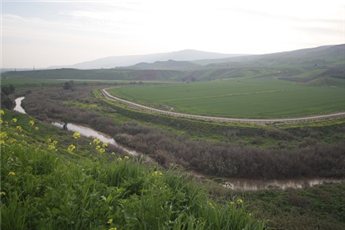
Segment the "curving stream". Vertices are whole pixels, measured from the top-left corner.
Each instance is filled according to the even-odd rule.
[[[237,179],[232,180],[226,179],[226,182],[222,183],[223,187],[233,190],[240,191],[253,191],[273,189],[279,189],[283,190],[290,189],[299,189],[311,187],[318,185],[330,183],[339,183],[344,182],[344,179],[340,179],[318,178],[311,178],[313,179],[307,178],[309,179],[300,179],[268,180],[259,180]]]
[[[253,191],[273,189],[299,189],[308,187],[312,187],[316,185],[331,183],[341,183],[345,181],[344,179],[313,178],[311,179],[303,179],[281,180],[259,180],[237,179],[224,179],[222,183],[221,183],[223,187],[233,190],[242,191]],[[53,122],[52,125],[59,128],[63,129],[67,129],[68,131],[79,132],[82,136],[94,138],[97,138],[101,141],[110,145],[113,145],[120,149],[129,155],[137,157],[142,156],[149,161],[153,161],[151,158],[143,154],[129,149],[125,147],[120,145],[112,138],[107,135],[85,126],[78,125],[71,123]],[[27,114],[21,104],[25,97],[19,97],[15,99],[15,106],[14,110],[20,113]],[[195,173],[191,173],[194,175],[204,177],[199,174]]]
[[[112,145],[120,149],[126,153],[132,156],[136,156],[137,157],[144,154],[140,154],[134,150],[130,150],[120,145],[112,138],[102,133],[87,127],[70,123],[52,122],[52,125],[59,128],[64,129],[65,126],[68,131],[78,132],[83,136],[87,137],[96,138],[100,140],[101,142],[106,143],[110,145]]]

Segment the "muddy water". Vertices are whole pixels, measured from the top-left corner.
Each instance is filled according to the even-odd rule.
[[[290,189],[299,189],[311,187],[318,185],[330,183],[340,183],[345,182],[345,179],[339,179],[317,178],[313,178],[311,179],[303,179],[281,180],[251,180],[239,179],[227,180],[224,184],[223,182],[223,187],[233,190],[242,191],[254,191],[272,189],[279,189],[283,190]]]
[[[99,139],[101,142],[106,143],[110,145],[116,146],[118,148],[122,150],[126,153],[133,156],[137,156],[141,155],[136,151],[130,150],[120,145],[112,138],[108,136],[107,135],[92,129],[84,126],[78,125],[71,123],[67,123],[65,127],[66,127],[67,130],[75,132],[79,132],[82,136],[88,137],[95,138]],[[53,122],[52,124],[57,127],[63,129],[65,124],[60,122]]]
[[[15,104],[14,111],[24,114],[26,114],[25,110],[24,109],[21,105],[22,101],[26,98],[24,97],[19,97],[15,99]]]

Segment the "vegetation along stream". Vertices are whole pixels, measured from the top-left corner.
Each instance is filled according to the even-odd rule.
[[[273,189],[281,189],[283,190],[292,188],[293,189],[299,189],[327,183],[339,183],[344,181],[344,179],[317,178],[296,179],[282,180],[255,180],[239,179],[233,178],[231,179],[227,178],[223,178],[221,184],[222,182],[223,187],[233,190],[240,191],[253,191]],[[114,146],[120,149],[127,154],[133,156],[137,157],[142,156],[147,160],[152,161],[153,160],[146,155],[130,149],[118,144],[114,138],[112,138],[105,134],[88,127],[83,126],[71,123],[53,122],[52,125],[59,128],[69,130],[67,131],[79,132],[83,136],[87,137],[96,138],[103,142]],[[19,97],[15,99],[15,106],[14,110],[20,113],[27,114],[21,104],[25,97]]]

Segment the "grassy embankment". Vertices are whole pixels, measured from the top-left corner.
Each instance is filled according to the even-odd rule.
[[[215,188],[211,189],[211,193],[216,199],[225,200],[236,197],[244,197],[246,210],[250,212],[257,218],[265,220],[267,225],[267,229],[302,230],[313,230],[317,229],[328,230],[341,230],[345,228],[345,183],[337,184],[326,184],[308,188],[298,189],[276,190],[275,189],[251,192],[236,192],[224,189]],[[212,188],[211,184],[209,187]]]
[[[200,115],[246,118],[268,118],[295,117],[344,111],[345,109],[345,91],[343,87],[320,86],[310,86],[299,83],[280,80],[269,78],[239,78],[237,79],[223,80],[182,84],[156,85],[139,85],[115,88],[108,91],[112,94],[128,100],[163,109]]]
[[[107,148],[99,143],[88,144],[88,140],[37,122],[24,115],[20,115],[5,111],[1,118],[1,229],[7,229],[180,229],[263,229],[263,225],[252,218],[242,209],[242,199],[237,199],[234,203],[220,204],[207,198],[207,194],[203,188],[175,171],[163,171],[157,166],[144,165],[139,161],[125,157],[120,157],[115,154],[101,154]]]

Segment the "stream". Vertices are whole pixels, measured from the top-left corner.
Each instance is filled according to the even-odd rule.
[[[25,97],[19,97],[15,99],[15,104],[14,111],[24,114],[26,114],[25,110],[24,109],[21,105],[21,104]]]
[[[120,149],[129,155],[137,157],[141,155],[144,156],[143,154],[139,154],[139,153],[133,150],[131,150],[120,145],[112,138],[108,136],[107,135],[92,129],[84,126],[78,125],[71,123],[53,122],[52,121],[52,125],[59,128],[64,129],[65,126],[68,131],[79,132],[82,136],[87,137],[96,138],[100,140],[101,142],[106,143],[110,145],[112,145]]]
[[[300,179],[280,180],[258,180],[240,179],[236,179],[224,178],[220,184],[224,187],[232,190],[241,191],[254,191],[274,189],[300,189],[328,183],[341,183],[345,181],[344,179],[317,178]],[[52,125],[61,129],[66,129],[73,132],[79,132],[82,136],[92,138],[97,138],[101,141],[110,145],[112,145],[120,149],[129,155],[137,157],[144,156],[147,161],[153,161],[151,158],[143,154],[127,148],[118,144],[114,139],[107,135],[90,128],[72,123],[52,122]],[[25,97],[19,97],[15,99],[15,106],[14,111],[25,114],[27,114],[21,104]]]
[[[283,190],[290,189],[299,189],[311,187],[318,185],[332,183],[339,183],[344,182],[344,179],[317,178],[308,178],[304,179],[293,179],[271,180],[260,180],[238,179],[224,179],[227,181],[221,185],[226,188],[233,190],[240,191],[254,191],[274,189],[279,189]]]

